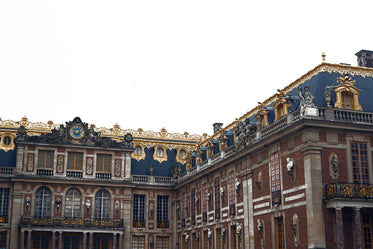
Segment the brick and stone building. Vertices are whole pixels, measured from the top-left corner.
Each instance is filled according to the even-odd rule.
[[[373,146],[373,72],[371,65],[372,51],[364,50],[357,53],[359,66],[322,63],[276,93],[228,125],[214,123],[214,135],[169,134],[165,128],[158,132],[124,129],[117,125],[112,128],[99,128],[84,122],[78,117],[61,125],[29,122],[26,117],[20,121],[0,120],[0,248],[12,249],[51,248],[93,249],[114,248],[184,249],[301,248],[372,248],[373,224],[373,170],[372,166]]]

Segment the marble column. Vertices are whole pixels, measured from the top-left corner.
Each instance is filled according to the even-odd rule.
[[[336,232],[337,248],[340,249],[344,249],[344,240],[343,225],[342,208],[337,208],[335,209],[336,215]]]
[[[116,233],[113,233],[112,243],[112,245],[113,243],[112,248],[115,249],[117,248],[116,243],[116,235],[117,237]]]
[[[62,249],[62,244],[63,240],[62,231],[59,231],[58,247],[58,249]]]
[[[85,232],[83,232],[82,239],[83,240],[82,243],[82,249],[88,249],[85,247],[87,247],[86,243],[87,245],[87,233]]]
[[[55,249],[56,241],[56,232],[54,231],[52,231],[52,238],[51,245],[51,249]]]
[[[89,236],[89,249],[93,249],[93,233],[90,233]]]
[[[362,243],[362,231],[361,220],[360,209],[359,207],[355,207],[354,210],[354,214],[355,236],[355,249],[361,249],[363,248]]]
[[[25,231],[21,230],[20,234],[19,243],[20,249],[24,249],[24,235]]]
[[[31,230],[28,230],[27,232],[27,236],[26,249],[31,249]]]
[[[118,249],[122,249],[123,247],[123,234],[120,233],[119,236]]]

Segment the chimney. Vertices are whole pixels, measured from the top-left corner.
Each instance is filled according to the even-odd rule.
[[[361,50],[355,54],[357,56],[358,66],[365,67],[373,68],[373,51],[365,50]]]
[[[213,129],[214,133],[214,134],[218,132],[221,128],[223,125],[223,123],[215,123],[213,124],[214,130]]]

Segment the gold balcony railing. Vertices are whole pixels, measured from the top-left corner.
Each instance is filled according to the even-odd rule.
[[[336,198],[355,199],[355,198],[366,199],[373,199],[373,185],[357,183],[331,183],[333,184],[329,184],[325,185],[325,197],[324,195],[325,200],[328,200]]]
[[[109,219],[111,218],[105,219],[87,218],[73,217],[75,218],[69,217],[44,217],[26,216],[22,216],[20,226],[46,226],[69,227],[88,227],[111,228],[124,228],[123,219]]]

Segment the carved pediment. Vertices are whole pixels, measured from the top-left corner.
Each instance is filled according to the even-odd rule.
[[[129,149],[133,149],[133,138],[131,134],[127,133],[124,137],[124,141],[122,142],[117,141],[113,140],[108,137],[102,137],[100,132],[96,132],[92,124],[89,128],[87,123],[82,122],[80,118],[76,117],[73,121],[68,122],[64,125],[60,125],[60,127],[52,129],[50,133],[45,133],[38,136],[28,136],[26,128],[23,126],[19,126],[17,137],[17,141],[24,141],[38,143],[63,144],[70,144],[92,146],[98,147],[113,148]]]

